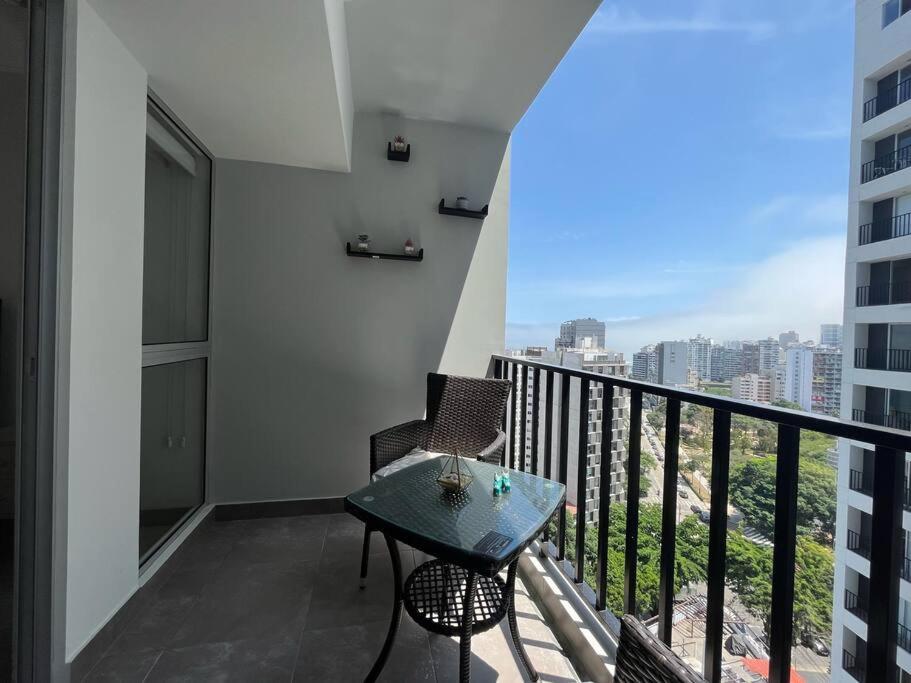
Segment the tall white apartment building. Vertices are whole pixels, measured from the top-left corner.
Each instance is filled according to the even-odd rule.
[[[559,337],[555,339],[555,350],[578,349],[584,347],[583,338],[592,338],[591,348],[603,349],[605,345],[605,323],[592,318],[585,318],[567,321],[561,324]]]
[[[813,349],[802,346],[790,348],[786,350],[784,399],[797,404],[805,411],[810,411],[812,407],[812,399],[814,356]]]
[[[911,375],[909,363],[911,332],[911,196],[911,17],[909,0],[855,0],[855,38],[843,335],[844,353],[841,399],[841,417],[904,429],[911,429]],[[869,445],[844,439],[839,442],[837,528],[835,543],[835,590],[832,642],[832,681],[859,681],[854,668],[866,660],[866,612],[872,503],[870,492],[873,460]],[[901,599],[897,662],[903,672],[901,682],[911,679],[911,604]],[[902,571],[901,596],[911,595],[910,573]],[[822,329],[822,341],[832,344],[834,330]]]
[[[732,397],[739,400],[743,400],[755,402],[770,403],[773,397],[773,387],[774,379],[767,373],[760,374],[752,373],[748,373],[737,376],[732,379]]]
[[[640,351],[633,354],[631,374],[632,379],[651,382],[657,382],[658,374],[658,365],[656,348],[653,344],[642,347]]]
[[[822,324],[820,327],[820,345],[841,348],[843,341],[843,324],[835,323],[830,324]]]
[[[772,370],[780,363],[780,352],[781,348],[779,343],[776,339],[769,337],[769,338],[757,341],[759,356],[759,370]]]
[[[687,386],[690,382],[688,367],[689,349],[689,341],[662,341],[656,347],[658,366],[658,383],[673,386]]]
[[[711,354],[713,341],[700,335],[689,340],[688,355],[688,365],[690,370],[694,371],[700,380],[711,380]]]

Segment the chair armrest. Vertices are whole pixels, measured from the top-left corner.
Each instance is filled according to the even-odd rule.
[[[477,455],[477,459],[491,464],[498,465],[502,464],[505,448],[506,434],[502,431],[498,430],[497,436],[493,442]],[[506,463],[507,467],[510,464]]]
[[[421,419],[394,426],[379,432],[370,437],[370,471],[371,475],[381,468],[402,457],[412,450],[417,447],[425,447],[430,433],[430,426],[425,420]]]

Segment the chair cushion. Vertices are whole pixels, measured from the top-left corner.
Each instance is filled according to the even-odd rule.
[[[391,474],[423,461],[430,459],[439,458],[445,454],[437,452],[431,452],[416,448],[406,455],[379,469],[373,474],[372,481],[387,477]]]

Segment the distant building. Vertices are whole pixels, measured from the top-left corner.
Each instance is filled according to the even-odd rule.
[[[586,318],[567,321],[561,324],[559,337],[555,339],[555,350],[577,349],[586,348],[581,339],[588,336],[592,341],[589,348],[601,349],[605,348],[605,323],[591,318]]]
[[[770,403],[772,399],[772,378],[767,374],[746,373],[733,378],[732,383],[732,397],[736,399],[757,402]]]
[[[714,382],[729,382],[736,376],[742,373],[742,351],[738,348],[719,345],[713,345],[711,352],[711,380]]]
[[[690,370],[694,371],[700,380],[711,380],[711,358],[712,340],[706,338],[701,335],[696,335],[698,336],[689,340],[688,353],[688,366]]]
[[[665,341],[658,344],[656,348],[658,365],[658,383],[670,386],[686,386],[690,384],[688,369],[689,341]]]
[[[741,371],[737,374],[758,374],[760,369],[760,350],[758,344],[751,342],[743,342],[741,349]]]
[[[759,370],[768,370],[773,369],[779,364],[780,346],[777,340],[770,337],[763,340],[759,340],[757,344],[759,348]]]
[[[831,324],[822,324],[820,327],[820,345],[841,348],[843,344],[843,328],[842,324],[833,323]]]
[[[790,330],[791,331],[784,332],[779,335],[779,344],[781,348],[786,349],[790,345],[799,343],[799,336],[796,331]]]
[[[658,361],[655,345],[647,345],[638,352],[633,354],[631,378],[642,381],[653,382],[658,382]]]
[[[810,411],[812,407],[812,400],[814,353],[811,348],[797,346],[788,349],[785,353],[786,358],[785,367],[785,382],[784,399],[797,404],[805,411]]]
[[[814,412],[838,417],[840,413],[841,399],[842,364],[842,352],[840,348],[819,346],[813,350],[812,411]]]

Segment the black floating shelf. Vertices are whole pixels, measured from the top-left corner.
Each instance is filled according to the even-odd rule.
[[[466,210],[445,206],[444,199],[441,199],[439,203],[439,214],[449,215],[482,220],[488,216],[488,205],[485,205],[482,210],[478,211],[470,210]]]
[[[406,162],[410,161],[410,150],[411,146],[409,142],[406,147],[406,150],[402,152],[394,151],[391,142],[387,142],[387,159],[391,161]]]
[[[378,260],[394,260],[419,261],[423,261],[423,248],[419,249],[415,255],[398,254],[392,253],[370,252],[363,252],[351,249],[350,242],[346,243],[346,251],[347,255],[353,257],[366,258]]]

